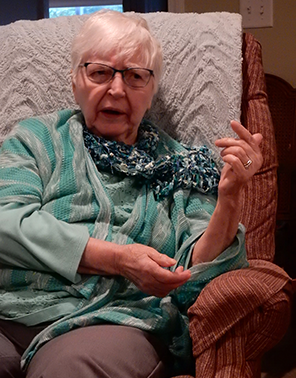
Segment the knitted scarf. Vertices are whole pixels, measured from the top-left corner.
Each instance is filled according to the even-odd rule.
[[[147,184],[153,191],[157,198],[165,197],[169,195],[178,188],[188,189],[194,188],[203,193],[211,193],[216,194],[220,175],[217,167],[211,156],[211,151],[205,146],[197,148],[186,148],[185,153],[173,154],[169,154],[159,157],[157,156],[156,151],[159,141],[159,133],[156,127],[144,119],[139,128],[138,135],[138,139],[135,145],[127,145],[121,142],[107,140],[102,137],[91,134],[84,124],[83,132],[85,145],[90,153],[98,169],[120,175],[134,176],[140,185]]]

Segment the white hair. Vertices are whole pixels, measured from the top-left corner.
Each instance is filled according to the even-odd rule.
[[[159,42],[151,33],[145,19],[134,13],[124,13],[108,10],[104,10],[95,13],[90,16],[84,24],[78,34],[74,39],[72,46],[71,59],[73,78],[75,78],[79,66],[87,56],[91,55],[103,57],[102,59],[107,55],[115,53],[118,58],[123,60],[130,60],[136,57],[144,67],[153,70],[155,80],[154,93],[156,93],[158,85],[161,75],[163,58],[162,55],[162,49]]]

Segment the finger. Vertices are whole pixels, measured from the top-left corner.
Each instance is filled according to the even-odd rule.
[[[147,252],[147,257],[150,259],[146,261],[142,271],[141,276],[146,275],[152,277],[156,281],[161,284],[169,284],[174,285],[172,284],[180,285],[187,281],[190,278],[191,274],[189,270],[183,271],[177,268],[177,272],[173,272],[169,270],[163,268],[172,266],[176,264],[176,260],[164,254],[160,253],[153,248],[149,248]]]
[[[240,178],[244,179],[247,174],[247,170],[245,169],[242,161],[234,155],[228,154],[224,156],[223,157],[223,161],[228,164],[228,165],[229,166],[225,165],[224,169],[228,168],[228,166],[232,167],[231,168],[228,173],[228,175],[231,174],[235,173],[235,176],[233,176],[233,179],[236,175],[238,177],[240,177],[242,173],[244,175]],[[241,169],[244,168],[243,170]]]
[[[255,140],[250,144],[246,142],[246,141],[242,139],[228,138],[224,138],[215,141],[215,145],[220,148],[224,149],[230,147],[234,147],[238,149],[238,148],[246,151],[253,151],[257,154],[260,150],[259,146]]]
[[[262,134],[258,133],[254,134],[253,133],[253,138],[256,142],[259,147],[261,143],[263,139],[263,138]]]
[[[246,151],[246,150],[240,147],[236,146],[229,146],[231,147],[226,147],[222,150],[220,154],[222,158],[228,155],[232,155],[235,156],[243,162],[245,162],[249,159],[249,155]],[[250,154],[250,151],[249,152]]]
[[[155,269],[152,273],[151,271],[152,276],[159,284],[166,285],[172,285],[177,287],[183,284],[188,281],[188,280],[191,276],[191,272],[189,270],[174,272],[161,268],[159,269]]]
[[[252,134],[239,122],[234,120],[232,121],[231,122],[231,127],[240,139],[244,140],[248,143],[251,143],[252,141]]]
[[[231,121],[230,125],[233,130],[239,138],[240,139],[233,137],[227,137],[218,139],[215,143],[215,144],[220,146],[220,145],[224,144],[229,145],[233,144],[234,142],[240,140],[244,140],[248,142],[251,138],[252,136],[246,128],[237,121]]]
[[[182,266],[178,266],[175,271],[177,273],[179,273],[180,271],[180,273],[184,271],[184,267]]]
[[[148,254],[151,259],[155,262],[162,267],[170,267],[176,264],[176,260],[164,254],[160,253],[153,249],[151,249]]]
[[[262,135],[258,133],[256,134],[252,134],[239,122],[234,120],[232,121],[231,122],[231,126],[233,130],[238,136],[240,139],[245,141],[250,145],[253,147],[258,147],[260,144],[262,140]]]
[[[186,283],[191,276],[191,272],[186,270],[186,274],[173,272],[164,269],[157,266],[161,273],[153,271],[154,275],[151,271],[149,275],[142,274],[141,277],[132,274],[132,280],[140,290],[150,295],[154,295],[158,297],[163,297],[173,290],[182,285]]]
[[[239,138],[240,139],[227,137],[228,138],[223,138],[216,140],[215,144],[217,147],[221,147],[223,148],[231,146],[240,146],[245,149],[246,149],[250,147],[256,152],[260,151],[259,150],[259,146],[262,140],[262,135],[258,133],[253,135],[242,125],[239,122],[235,121],[231,121],[231,126]]]
[[[162,283],[156,282],[156,286],[154,286],[154,291],[158,293],[157,296],[161,296],[162,297],[166,295],[172,291],[173,290],[181,286],[186,283],[191,276],[191,274],[189,274],[187,278],[181,281],[180,281],[173,283]]]

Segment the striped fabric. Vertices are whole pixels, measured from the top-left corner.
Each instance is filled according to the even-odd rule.
[[[277,197],[277,160],[275,139],[271,117],[268,107],[260,45],[251,34],[245,34],[243,42],[243,80],[242,123],[253,133],[259,132],[263,134],[262,150],[264,161],[262,168],[246,188],[243,205],[242,222],[247,228],[246,243],[250,265],[248,269],[223,274],[212,281],[201,293],[194,305],[189,309],[190,331],[193,344],[193,352],[196,363],[195,378],[247,378],[260,377],[260,364],[262,355],[276,344],[286,332],[290,317],[292,289],[291,280],[283,270],[272,263],[275,251],[274,241]],[[189,376],[180,376],[177,378],[193,378]]]
[[[246,188],[242,213],[242,222],[246,227],[247,231],[246,240],[248,255],[249,259],[261,259],[273,261],[275,250],[275,240],[274,242],[277,200],[277,158],[275,138],[271,116],[268,106],[264,73],[262,62],[261,47],[251,34],[244,34],[243,53],[244,53],[243,68],[243,87],[242,110],[242,123],[252,134],[260,132],[263,136],[263,141],[261,145],[262,152],[264,159],[262,168],[249,184]]]
[[[191,336],[193,340],[193,352],[196,359],[196,376],[203,377],[236,377],[256,377],[260,371],[260,359],[264,352],[268,350],[279,341],[287,329],[290,317],[289,308],[290,304],[291,284],[284,285],[288,278],[284,271],[269,262],[261,260],[253,260],[249,269],[242,270],[235,274],[229,273],[219,277],[209,284],[189,311]],[[211,354],[211,360],[207,360]]]

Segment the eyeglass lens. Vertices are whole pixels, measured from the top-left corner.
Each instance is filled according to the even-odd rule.
[[[148,69],[140,68],[130,68],[119,72],[121,72],[124,81],[128,86],[138,88],[145,87],[148,83],[151,77],[151,73]],[[107,83],[113,78],[116,72],[113,68],[103,65],[95,63],[91,63],[86,66],[86,73],[89,79],[94,82],[98,84],[102,84]]]

